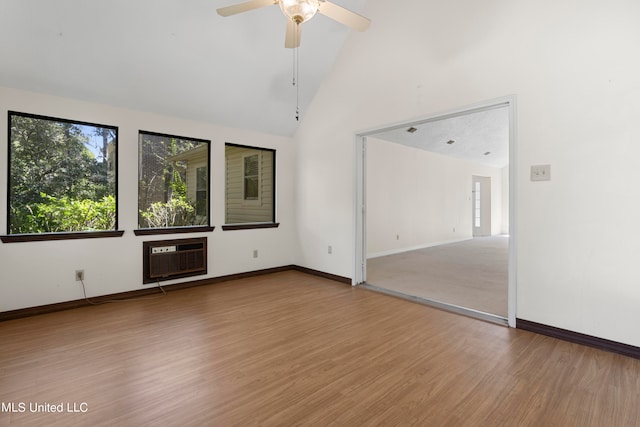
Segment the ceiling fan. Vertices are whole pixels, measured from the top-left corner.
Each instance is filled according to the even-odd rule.
[[[285,48],[298,48],[300,43],[301,24],[309,20],[317,13],[324,15],[340,23],[358,31],[365,31],[368,27],[370,23],[369,19],[326,0],[251,0],[245,2],[217,9],[217,13],[224,17],[233,15],[264,7],[278,4],[287,20],[285,43]]]

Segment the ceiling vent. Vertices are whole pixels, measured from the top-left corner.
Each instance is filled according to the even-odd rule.
[[[418,129],[414,127],[410,127],[406,130],[408,133],[412,133],[412,134],[416,132],[417,130]]]

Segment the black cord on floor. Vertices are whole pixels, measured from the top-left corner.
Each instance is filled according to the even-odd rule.
[[[113,300],[107,300],[98,302],[92,301],[87,297],[86,292],[85,284],[83,279],[81,279],[82,288],[83,290],[84,298],[89,304],[94,305],[100,305],[108,303],[122,302],[126,302],[144,300],[153,300],[162,298],[166,296],[167,294],[163,287],[160,284],[158,280],[157,286],[163,294],[151,297],[143,297],[129,298]]]

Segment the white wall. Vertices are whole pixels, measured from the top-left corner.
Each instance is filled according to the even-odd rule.
[[[491,222],[492,234],[499,234],[502,226],[502,170],[397,144],[368,136],[366,150],[367,170],[366,189],[367,257],[374,257],[472,238],[472,175],[491,177]]]
[[[640,2],[633,0],[596,1],[588,0],[517,2],[502,0],[444,2],[408,0],[398,4],[381,0],[369,0],[363,13],[373,20],[367,33],[352,33],[306,114],[296,137],[298,149],[296,201],[300,248],[296,264],[348,277],[353,276],[354,240],[355,133],[430,116],[512,94],[517,95],[517,150],[516,169],[517,265],[517,317],[633,345],[640,346],[640,271],[637,267],[640,254],[640,169],[637,165],[640,151],[640,55],[636,54],[640,41]],[[551,164],[551,182],[530,182],[529,166]],[[326,244],[333,244],[333,255],[326,254]]]
[[[295,232],[293,198],[295,149],[291,139],[287,138],[173,118],[0,87],[0,202],[0,234],[6,234],[7,160],[7,110],[17,111],[102,124],[119,126],[118,169],[118,199],[119,229],[126,231],[120,238],[14,243],[0,243],[0,311],[5,311],[78,299],[82,298],[82,289],[74,277],[75,269],[84,269],[88,294],[92,296],[142,289],[142,241],[174,238],[208,236],[208,275],[189,279],[213,277],[293,264],[294,258],[293,246]],[[210,233],[196,233],[154,236],[135,236],[133,230],[137,228],[137,155],[138,133],[140,129],[144,130],[212,140],[211,177],[211,220],[216,229]],[[224,223],[225,142],[277,149],[277,221],[281,222],[279,228],[254,230],[222,231],[220,225]],[[259,250],[259,258],[253,259],[253,249]],[[180,281],[167,281],[166,285]]]

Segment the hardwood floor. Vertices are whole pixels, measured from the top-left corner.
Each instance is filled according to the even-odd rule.
[[[640,361],[520,330],[510,329],[298,272],[290,271],[172,292],[163,298],[82,308],[0,323],[0,425],[175,426],[327,425],[350,426],[372,425],[533,426],[640,426]],[[30,412],[31,404],[63,404],[64,413]],[[67,405],[85,412],[66,412]],[[17,412],[7,410],[12,402]]]

